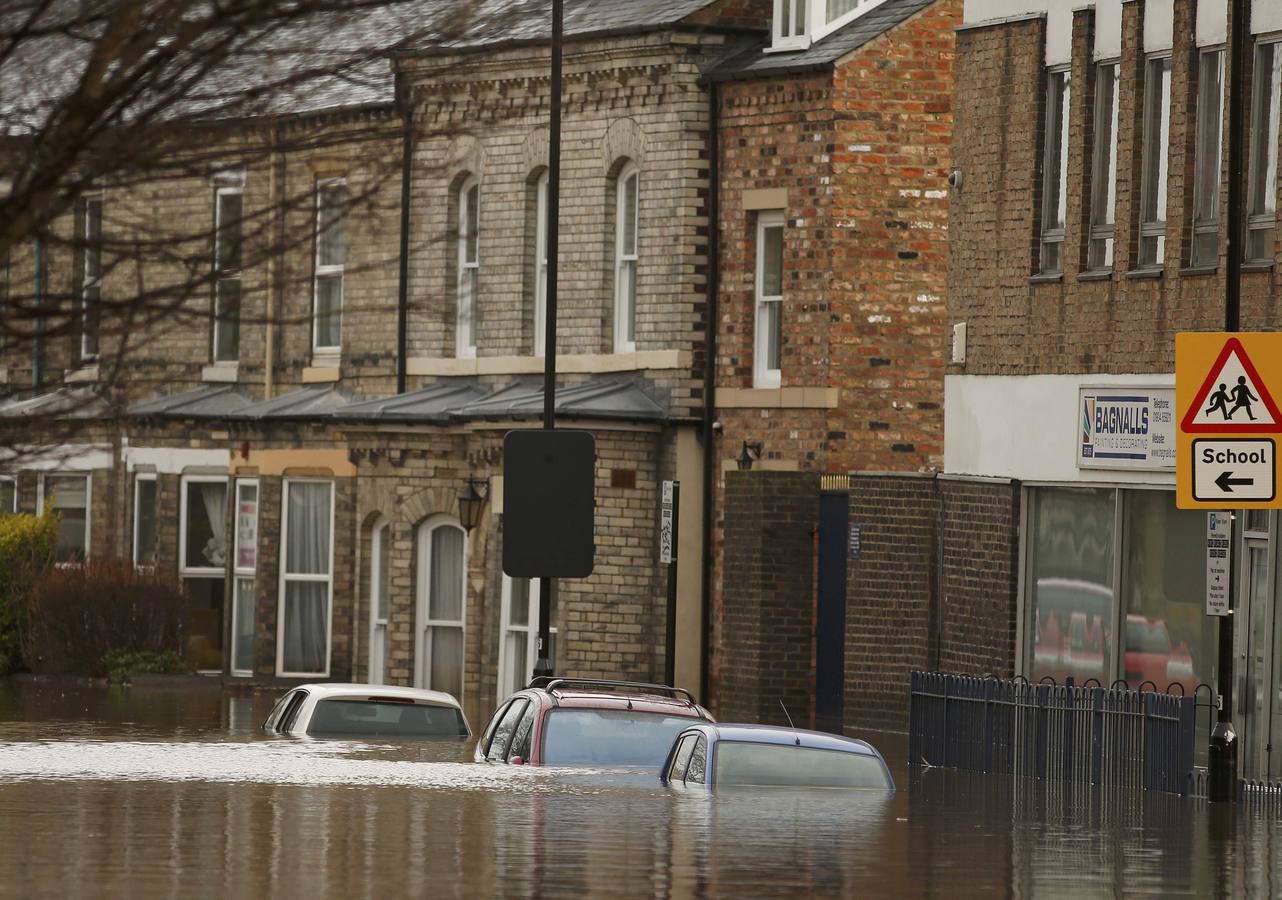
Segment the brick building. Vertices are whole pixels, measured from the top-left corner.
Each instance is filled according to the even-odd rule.
[[[1174,334],[1181,332],[1223,329],[1228,225],[1244,228],[1241,330],[1279,329],[1276,233],[1282,10],[1276,3],[1227,4],[1224,0],[1098,0],[1094,3],[1000,2],[970,5],[958,39],[955,163],[963,179],[952,204],[949,315],[955,340],[946,382],[946,473],[988,479],[974,492],[973,569],[1004,563],[1011,540],[1018,541],[1018,575],[992,584],[993,615],[1011,627],[989,646],[1000,673],[1168,684],[1217,684],[1217,620],[1204,615],[1206,516],[1174,507]],[[1239,686],[1233,720],[1244,732],[1244,771],[1268,773],[1271,737],[1282,724],[1270,690],[1276,679],[1275,515],[1246,513],[1236,545]],[[1230,5],[1250,18],[1245,98],[1245,223],[1226,223]],[[1148,417],[1149,429],[1118,427],[1130,416]],[[944,570],[954,583],[966,576],[959,559]]]
[[[537,586],[502,575],[502,436],[507,429],[536,424],[541,411],[548,97],[547,16],[514,18],[446,55],[399,48],[381,75],[290,102],[288,114],[212,126],[205,157],[142,187],[104,184],[80,205],[59,247],[24,247],[7,270],[14,283],[42,285],[75,302],[36,351],[9,352],[1,364],[11,397],[0,414],[44,429],[4,471],[15,509],[60,508],[65,558],[125,556],[178,570],[190,592],[188,655],[198,666],[229,678],[363,680],[419,684],[457,692],[475,721],[528,675],[536,656]],[[742,37],[766,30],[769,0],[579,3],[567,18],[562,180],[558,411],[564,421],[593,432],[597,447],[597,565],[591,578],[560,583],[554,616],[558,672],[663,681],[668,569],[657,565],[660,481],[680,478],[688,497],[701,497],[708,322],[709,72]],[[145,233],[178,233],[190,221],[213,221],[216,239],[193,240],[188,256],[209,261],[210,278],[144,321],[118,322],[80,314],[89,291],[123,298],[141,282],[185,284],[161,263],[109,255]],[[699,683],[703,504],[682,504],[677,682]],[[457,498],[471,480],[489,486],[480,524],[461,528]]]
[[[925,499],[914,494],[918,480],[897,475],[934,472],[942,466],[946,275],[951,159],[954,30],[961,20],[960,0],[886,0],[880,3],[777,3],[770,37],[733,55],[711,74],[716,93],[719,247],[715,407],[719,428],[714,446],[713,696],[720,706],[783,722],[779,699],[788,696],[791,715],[833,728],[859,726],[901,727],[905,712],[901,674],[924,662],[931,553],[898,540],[891,510],[901,503],[913,517],[934,523],[928,479]],[[862,533],[865,553],[847,565],[849,528]],[[877,563],[883,540],[887,558],[910,557],[902,566]],[[754,457],[751,473],[735,472],[740,454]],[[834,503],[846,513],[825,513]]]

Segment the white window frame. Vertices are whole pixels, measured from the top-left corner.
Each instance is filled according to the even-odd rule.
[[[1221,215],[1219,200],[1220,176],[1223,159],[1224,93],[1225,62],[1227,51],[1222,47],[1199,48],[1197,59],[1198,87],[1195,117],[1194,190],[1192,213],[1192,226],[1193,238],[1189,256],[1191,265],[1197,267],[1215,266],[1218,261],[1218,232]],[[1218,57],[1216,85],[1218,89],[1213,110],[1208,108],[1205,102],[1207,95],[1204,77],[1209,57]],[[1216,247],[1209,260],[1198,256],[1198,235],[1212,234],[1217,237]],[[1213,213],[1209,219],[1198,218],[1203,199],[1209,201]],[[1204,155],[1213,152],[1214,161],[1207,164]]]
[[[1144,65],[1144,91],[1142,100],[1141,197],[1138,249],[1134,268],[1141,271],[1159,269],[1165,264],[1165,239],[1169,206],[1170,119],[1172,110],[1172,59],[1170,53],[1160,53],[1147,56]],[[1152,260],[1145,260],[1146,242],[1156,242]],[[1155,217],[1149,218],[1147,212],[1151,199],[1155,208]],[[1161,78],[1162,63],[1165,63],[1165,78]],[[1151,198],[1148,193],[1156,189],[1156,198]],[[1154,72],[1160,73],[1158,81],[1154,81]],[[1156,109],[1150,108],[1153,101],[1158,104]],[[1156,135],[1151,132],[1153,128],[1159,129]],[[1156,149],[1151,145],[1156,136]]]
[[[378,610],[383,598],[383,577],[381,552],[384,541],[391,542],[391,521],[380,516],[371,527],[368,604],[369,608],[369,650],[367,668],[367,680],[369,684],[381,685],[386,683],[386,670],[387,660],[384,656],[383,643],[380,639],[380,628],[385,635],[390,628],[390,619],[379,617]]]
[[[1059,274],[1063,272],[1064,261],[1063,257],[1067,219],[1067,170],[1069,138],[1071,130],[1071,72],[1067,66],[1056,66],[1047,70],[1043,159],[1039,272],[1043,274]],[[1053,249],[1054,261],[1050,258]]]
[[[772,43],[767,52],[802,50],[878,6],[886,0],[861,0],[855,8],[828,20],[827,0],[775,0],[772,21]],[[805,14],[805,26],[799,29],[794,26],[797,9],[803,10]],[[789,14],[789,28],[786,34],[782,28],[782,15],[786,10]]]
[[[1278,157],[1279,121],[1282,104],[1282,35],[1257,40],[1253,57],[1254,73],[1248,142],[1249,172],[1247,199],[1247,232],[1243,250],[1243,259],[1248,262],[1272,262],[1276,251]],[[1274,245],[1261,254],[1253,254],[1251,250],[1255,232],[1274,232]],[[1271,48],[1272,56],[1267,88],[1259,70],[1262,52],[1266,47]],[[1262,103],[1268,101],[1267,131],[1262,137],[1259,130]],[[1256,209],[1256,193],[1263,193],[1263,209]],[[1262,191],[1257,189],[1257,184],[1262,178],[1264,182]],[[1264,159],[1260,154],[1260,147],[1264,147]]]
[[[530,682],[538,657],[538,644],[541,618],[540,579],[534,578],[526,579],[530,582],[529,611],[526,625],[514,625],[511,621],[512,577],[502,574],[502,596],[498,683],[501,693],[505,688],[511,674],[510,670],[512,663],[508,658],[508,635],[525,633],[526,651],[526,671],[521,680],[521,688]],[[549,630],[554,637],[559,631],[553,624]],[[500,701],[509,695],[500,693]]]
[[[104,199],[100,196],[85,197],[82,240],[83,244],[81,265],[80,304],[80,364],[91,364],[99,360],[102,293],[102,230]],[[98,237],[94,239],[92,224],[94,217],[92,212],[96,208],[97,214]],[[91,291],[95,296],[91,310],[89,297]]]
[[[92,473],[81,471],[53,471],[40,474],[37,495],[37,515],[43,515],[46,501],[47,477],[83,477],[85,481],[85,501],[84,560],[88,561],[91,557],[92,505]],[[58,566],[68,566],[77,564],[69,562],[58,562]]]
[[[281,537],[279,547],[278,603],[276,637],[276,671],[278,677],[329,677],[332,660],[333,638],[333,588],[335,563],[334,556],[336,491],[334,482],[328,479],[306,478],[284,478],[282,485],[281,518]],[[329,573],[324,575],[310,574],[288,574],[288,510],[289,490],[293,484],[316,483],[329,485]],[[324,582],[328,585],[325,645],[325,666],[323,671],[311,672],[292,672],[284,669],[285,616],[286,590],[288,581],[307,582]]]
[[[216,187],[215,193],[214,278],[214,312],[211,356],[213,363],[237,363],[239,359],[239,327],[243,258],[235,269],[222,269],[221,257],[223,229],[222,212],[222,200],[224,196],[238,195],[241,199],[241,217],[237,224],[238,238],[243,256],[244,184],[228,184]],[[234,356],[224,358],[219,356],[220,338],[224,320],[222,305],[222,287],[224,283],[233,281],[237,284],[237,329],[236,352]]]
[[[334,358],[341,355],[343,310],[345,303],[345,268],[347,232],[346,209],[340,210],[340,222],[343,230],[344,250],[344,264],[321,265],[322,226],[324,215],[324,198],[327,190],[338,187],[346,188],[346,178],[331,178],[317,181],[315,189],[316,193],[315,232],[316,236],[314,264],[312,331],[312,349],[315,356]],[[320,286],[321,278],[338,278],[339,290],[338,315],[339,319],[338,331],[339,339],[337,345],[319,344],[320,302]]]
[[[764,292],[765,278],[765,232],[771,228],[780,228],[783,236],[787,236],[783,210],[761,211],[757,216],[756,241],[753,378],[755,388],[778,388],[781,384],[781,368],[769,368],[767,364],[772,336],[766,326],[768,319],[766,314],[770,304],[777,306],[780,324],[782,330],[783,278],[782,257],[780,272],[780,294],[767,296]],[[781,360],[782,346],[774,349]],[[781,257],[787,255],[781,252]]]
[[[630,353],[636,350],[636,322],[637,306],[636,287],[639,283],[640,210],[642,203],[640,187],[640,170],[636,163],[629,161],[621,169],[616,180],[614,295],[614,353]],[[626,230],[624,226],[627,182],[632,178],[636,178],[636,205],[634,211],[634,245],[631,253],[624,253]],[[624,289],[625,277],[629,264],[634,274],[628,288]],[[625,323],[631,323],[632,339],[627,339]]]
[[[0,509],[0,515],[7,514],[16,514],[18,506],[18,483],[16,477],[0,475],[0,483],[9,484],[12,486],[12,501],[10,509]]]
[[[549,173],[545,169],[539,176],[536,183],[536,241],[534,267],[534,355],[540,357],[546,355],[547,313],[547,291],[548,261],[547,255],[548,237],[548,203]]]
[[[465,689],[467,654],[467,582],[470,546],[469,535],[456,518],[445,515],[437,515],[429,518],[418,526],[416,538],[417,559],[420,576],[417,587],[416,603],[422,625],[416,629],[416,663],[415,686],[427,689],[442,689],[431,685],[431,643],[428,630],[435,627],[459,628],[463,651],[460,661],[459,694],[456,699],[462,702]],[[455,528],[463,533],[460,616],[458,620],[432,619],[430,610],[431,570],[431,538],[437,528]]]
[[[188,566],[186,560],[187,554],[188,486],[192,484],[207,483],[219,483],[229,488],[226,498],[231,499],[229,480],[228,476],[191,474],[181,476],[180,481],[179,549],[178,572],[181,578],[193,577],[218,578],[225,578],[227,574],[226,566],[220,568],[209,566]],[[229,551],[234,549],[234,535],[228,535],[232,540],[227,541]]]
[[[1093,114],[1095,127],[1093,148],[1089,244],[1088,249],[1088,270],[1101,272],[1112,270],[1116,246],[1116,202],[1117,160],[1120,93],[1120,61],[1112,60],[1097,63],[1095,70],[1095,98]],[[1103,109],[1105,97],[1101,90],[1104,71],[1111,71],[1111,95],[1107,110]],[[1101,124],[1108,121],[1107,139]]]
[[[140,472],[135,474],[133,498],[133,525],[132,560],[135,566],[154,565],[150,563],[140,563],[139,556],[140,521],[139,515],[140,503],[140,486],[144,483],[150,483],[156,486],[156,498],[158,507],[159,486],[157,473]],[[158,508],[152,512],[157,530],[157,541],[159,534]]]
[[[230,620],[231,624],[228,657],[229,670],[233,676],[246,677],[253,675],[253,668],[245,669],[236,667],[236,644],[238,633],[238,593],[240,580],[249,579],[254,585],[253,589],[256,594],[256,577],[259,542],[259,524],[261,519],[262,489],[258,478],[237,478],[232,482],[230,500],[233,504],[231,524],[232,534],[231,539],[232,571]],[[252,486],[255,490],[255,567],[240,566],[240,520],[241,488]]]
[[[474,358],[477,354],[477,310],[479,301],[480,271],[480,213],[481,205],[480,182],[476,176],[468,176],[459,187],[457,197],[457,243],[456,326],[456,357],[461,358]],[[476,223],[471,222],[468,207],[468,196],[473,189],[477,192]],[[476,236],[475,259],[468,260],[469,237],[474,227]]]

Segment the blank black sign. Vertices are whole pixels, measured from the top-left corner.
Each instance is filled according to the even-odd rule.
[[[543,577],[582,578],[592,574],[594,555],[594,514],[595,442],[590,432],[570,430],[520,430],[508,432],[504,440],[503,524],[503,571],[511,577]]]

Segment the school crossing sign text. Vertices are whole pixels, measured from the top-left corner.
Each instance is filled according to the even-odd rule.
[[[1180,411],[1176,458],[1178,508],[1279,508],[1277,481],[1277,435],[1282,432],[1282,415],[1273,397],[1282,394],[1282,333],[1181,333],[1176,335],[1176,408]]]

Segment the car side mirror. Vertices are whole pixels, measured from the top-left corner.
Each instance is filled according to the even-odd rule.
[[[525,764],[525,761],[518,755],[512,757],[509,761],[510,764],[519,766]]]

